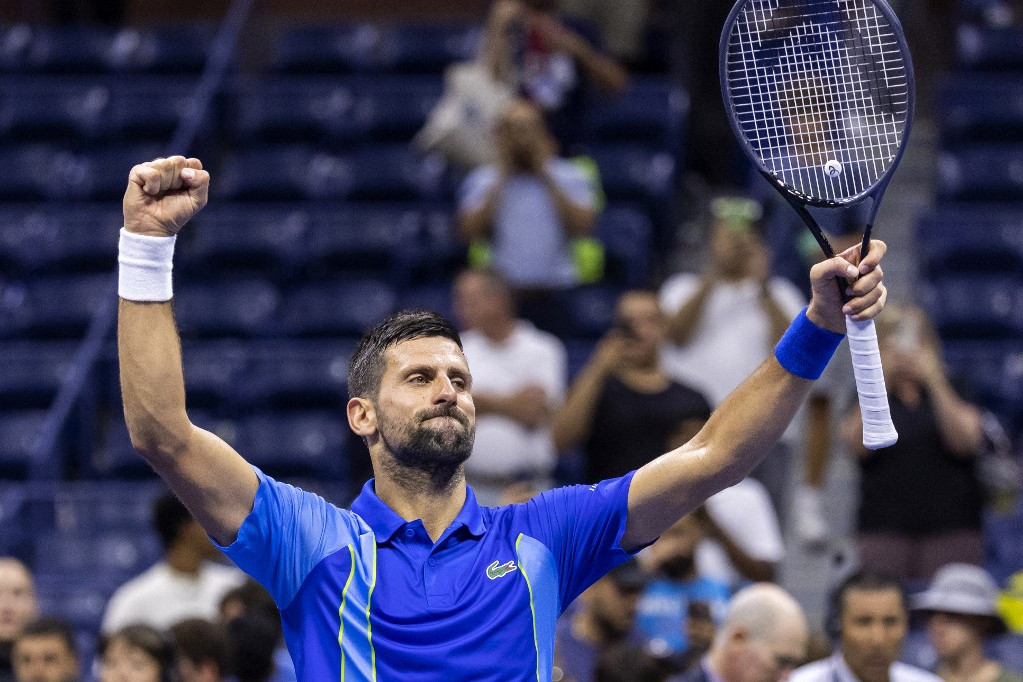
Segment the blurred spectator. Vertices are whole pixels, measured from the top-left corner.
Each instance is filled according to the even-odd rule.
[[[175,653],[172,642],[160,631],[147,625],[129,625],[103,637],[99,647],[99,682],[169,682],[175,679]]]
[[[15,639],[25,623],[38,616],[38,607],[32,575],[24,563],[12,557],[0,557],[0,682],[10,682],[13,678],[11,652]]]
[[[223,626],[205,619],[191,618],[183,620],[171,627],[170,633],[174,643],[176,656],[176,669],[180,682],[225,682],[229,675],[229,652],[226,632]]]
[[[665,371],[660,361],[660,352],[666,336],[666,323],[653,292],[634,290],[623,293],[616,303],[614,329],[602,339],[588,362],[579,373],[569,390],[567,398],[555,417],[553,433],[556,446],[562,452],[582,445],[585,462],[585,480],[591,483],[626,474],[689,440],[710,416],[710,406],[700,393],[672,379]]]
[[[486,241],[492,245],[492,263],[527,300],[519,302],[528,303],[535,297],[543,299],[538,305],[548,304],[543,294],[553,289],[562,289],[576,284],[577,276],[570,244],[572,238],[586,236],[593,230],[598,211],[593,182],[579,166],[556,156],[555,145],[537,107],[519,99],[501,115],[497,130],[498,162],[475,170],[466,177],[461,188],[458,212],[459,233],[467,243]]]
[[[954,562],[939,569],[927,590],[911,597],[912,608],[926,614],[928,635],[939,660],[936,672],[946,682],[1023,682],[1023,675],[1008,671],[996,661],[987,657],[984,648],[986,639],[1007,632],[1006,625],[997,608],[998,588],[992,577],[982,567]]]
[[[524,482],[543,489],[547,488],[556,462],[556,454],[550,428],[553,412],[564,398],[566,375],[566,354],[562,342],[553,335],[537,330],[530,322],[516,319],[512,290],[502,276],[491,269],[466,270],[456,278],[453,288],[454,313],[461,327],[464,353],[472,368],[474,401],[477,411],[476,436],[472,455],[466,463],[466,477],[481,504],[496,505],[503,490],[512,483]]]
[[[227,635],[230,655],[229,660],[237,682],[268,682],[273,678],[275,670],[275,650],[280,637],[281,627],[279,621],[273,620],[258,612],[253,612],[227,622]]]
[[[294,663],[285,645],[279,610],[270,593],[253,579],[247,578],[243,584],[229,591],[223,598],[219,606],[220,621],[228,628],[233,621],[254,617],[264,624],[273,624],[277,633],[272,649],[272,673],[269,679],[273,682],[295,682],[296,678]],[[247,629],[237,626],[228,632],[236,639],[247,637]],[[232,639],[232,656],[238,655],[239,644]],[[257,625],[257,640],[261,637],[263,626]],[[254,673],[257,677],[262,672],[258,662]]]
[[[14,642],[12,652],[13,669],[15,682],[74,682],[79,677],[79,661],[76,649],[74,632],[70,624],[63,620],[54,618],[41,618],[24,624]]]
[[[701,575],[723,582],[735,590],[751,582],[774,581],[776,568],[784,556],[785,548],[777,515],[768,493],[762,484],[755,479],[748,477],[738,483],[711,496],[697,513],[705,528],[705,538],[696,549],[697,569]]]
[[[697,388],[716,406],[766,359],[790,322],[806,303],[796,286],[783,278],[770,276],[770,256],[761,234],[762,207],[759,202],[739,197],[718,197],[712,201],[709,252],[704,273],[679,273],[669,278],[660,290],[661,307],[669,317],[669,338],[673,345],[664,354],[666,371],[672,376]],[[779,442],[753,472],[753,476],[765,484],[777,510],[784,511],[789,481],[790,452],[802,431],[802,419],[797,417]]]
[[[573,146],[586,140],[587,83],[592,82],[602,90],[615,93],[623,91],[627,87],[628,74],[617,61],[603,54],[596,45],[596,38],[586,36],[587,26],[570,24],[554,15],[555,0],[499,0],[493,5],[487,22],[483,44],[484,55],[494,78],[519,92],[543,111],[554,134],[564,147],[574,153]]]
[[[976,474],[976,459],[984,444],[980,410],[960,397],[952,386],[943,366],[936,331],[921,310],[907,306],[890,306],[876,324],[892,419],[900,437],[896,445],[872,452],[863,448],[860,410],[851,409],[843,426],[843,435],[851,452],[858,456],[861,472],[858,528],[861,562],[864,567],[902,579],[929,580],[939,567],[955,561],[978,564],[983,562],[982,512],[985,495]]]
[[[146,624],[164,630],[179,621],[190,617],[215,618],[221,598],[227,591],[243,582],[246,577],[239,570],[216,562],[220,555],[206,534],[178,499],[168,492],[154,503],[153,523],[164,549],[164,559],[118,588],[109,601],[102,622],[102,632],[109,633],[131,624]]]
[[[908,629],[908,614],[904,596],[897,580],[877,574],[861,571],[850,576],[837,587],[832,597],[831,611],[828,616],[828,632],[837,642],[836,650],[831,657],[811,663],[796,670],[789,682],[938,682],[939,678],[926,671],[898,661]]]
[[[616,644],[629,641],[632,634],[638,600],[648,579],[636,559],[632,558],[611,570],[585,591],[556,623],[555,669],[563,674],[564,682],[587,682],[594,679],[594,671],[601,652]]]
[[[649,0],[557,0],[557,9],[560,14],[573,19],[585,21],[599,30],[601,42],[610,54],[625,63],[633,62],[641,56],[643,47],[642,43],[649,13]]]
[[[638,632],[646,641],[647,649],[660,658],[670,661],[668,667],[672,672],[683,672],[704,655],[711,644],[716,627],[723,622],[731,594],[729,587],[723,583],[700,575],[696,563],[696,548],[705,535],[704,525],[694,512],[684,517],[667,530],[645,552],[651,571],[655,576],[642,595],[637,609],[636,626]]]
[[[669,676],[663,669],[658,660],[643,648],[634,644],[624,643],[614,645],[602,651],[599,656],[593,678],[594,682],[662,682]]]
[[[808,632],[805,616],[800,606],[787,592],[772,584],[756,584],[743,589],[733,598],[727,618],[715,637],[708,654],[685,674],[671,679],[681,682],[779,682],[785,680],[806,655]]]

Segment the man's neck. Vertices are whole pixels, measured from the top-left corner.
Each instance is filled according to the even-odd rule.
[[[486,328],[480,329],[481,333],[490,341],[496,343],[502,343],[508,340],[515,330],[516,322],[515,318],[509,318],[492,323],[486,326]]]
[[[384,472],[377,472],[374,484],[376,496],[405,521],[421,520],[430,538],[435,542],[451,524],[464,506],[467,496],[464,474],[460,469],[448,484],[438,486],[424,475],[424,480],[413,481],[414,476],[410,475],[399,481]]]

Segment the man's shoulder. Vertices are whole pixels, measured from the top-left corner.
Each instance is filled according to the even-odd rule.
[[[893,664],[890,678],[892,682],[939,682],[941,678],[927,670],[898,661]]]

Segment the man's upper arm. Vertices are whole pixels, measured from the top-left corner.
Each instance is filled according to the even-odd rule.
[[[168,464],[153,464],[157,472],[185,505],[208,534],[222,546],[233,542],[243,522],[251,511],[259,481],[251,466],[228,444],[217,436],[194,425],[184,450]]]

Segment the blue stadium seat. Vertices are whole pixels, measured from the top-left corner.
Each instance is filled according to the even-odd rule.
[[[0,72],[11,73],[22,73],[25,69],[26,56],[33,37],[33,29],[25,23],[0,25]]]
[[[409,142],[425,123],[428,116],[442,95],[443,83],[440,78],[429,76],[377,75],[360,79],[357,86],[354,114],[360,129],[377,141],[388,142]]]
[[[98,74],[110,71],[112,49],[116,38],[116,30],[108,28],[79,26],[75,27],[34,27],[28,47],[24,54],[24,60],[22,67],[26,72],[56,74]]]
[[[227,108],[228,122],[224,129],[237,144],[303,142],[327,145],[349,144],[357,140],[362,131],[355,118],[356,96],[351,80],[343,80],[333,76],[293,76],[240,81],[230,90]]]
[[[628,142],[667,150],[677,157],[680,151],[681,139],[689,108],[689,97],[685,90],[673,84],[666,78],[639,77],[631,79],[628,90],[620,95],[604,97],[598,100],[589,114],[595,138],[603,143]]]
[[[370,70],[376,60],[376,54],[380,40],[380,30],[369,24],[321,26],[300,26],[286,28],[279,34],[270,54],[270,69],[277,72],[293,74],[301,73],[333,75]]]
[[[948,272],[1004,273],[1023,272],[1023,213],[1006,208],[975,207],[970,205],[945,204],[934,208],[921,215],[916,222],[915,240],[922,269],[933,276]]]
[[[407,273],[407,260],[416,256],[414,246],[422,231],[422,213],[413,206],[400,203],[386,204],[345,204],[314,211],[300,259],[304,271],[309,275],[323,277],[379,276],[400,284]]]
[[[238,425],[238,450],[249,461],[273,477],[300,477],[342,479],[347,476],[344,449],[347,438],[348,426],[343,410],[339,408],[331,411],[283,412],[261,412],[242,419]]]
[[[106,123],[108,136],[116,143],[135,142],[165,145],[169,142],[189,107],[197,84],[193,78],[178,76],[154,76],[141,75],[117,78],[111,86],[111,99]],[[209,135],[217,116],[214,102],[214,111],[208,113],[199,130],[197,143],[202,143]],[[150,159],[140,157],[135,163]],[[161,148],[159,155],[165,155]]]
[[[400,73],[427,73],[440,74],[450,63],[472,60],[476,55],[482,32],[478,25],[417,25],[393,26],[382,31],[376,55],[376,69],[381,72]]]
[[[943,79],[936,94],[935,112],[939,112],[939,120],[942,141],[946,144],[953,143],[986,141],[993,142],[1023,141],[1023,79],[1018,75],[996,75],[967,72],[957,72]]]
[[[9,341],[0,343],[0,409],[47,409],[51,404],[63,379],[71,368],[77,346],[72,342]]]
[[[251,352],[248,343],[232,340],[197,340],[183,343],[182,360],[189,408],[219,412],[228,411],[239,399],[239,386],[250,366]]]
[[[609,200],[645,200],[658,202],[667,200],[671,193],[675,170],[675,162],[670,153],[665,151],[627,143],[594,146],[590,153],[596,162],[600,171],[603,188]]]
[[[1023,507],[1018,505],[1015,513],[1005,516],[989,513],[985,516],[984,525],[985,553],[985,566],[999,584],[1004,584],[1009,577],[1020,571],[1023,566],[1023,544],[1019,541],[1023,533]]]
[[[280,204],[228,204],[213,204],[198,214],[189,228],[188,239],[179,244],[177,267],[188,272],[189,276],[248,275],[280,280],[287,278],[298,262],[309,233],[311,221],[310,212],[300,205]]]
[[[64,143],[93,141],[103,136],[108,124],[108,115],[112,97],[108,84],[95,78],[29,75],[0,77],[0,140],[19,141],[59,142]]]
[[[20,333],[33,338],[75,338],[82,335],[96,310],[104,299],[113,300],[115,293],[111,274],[93,275],[40,277],[26,282],[20,295],[12,295],[13,313]]]
[[[569,382],[573,381],[580,371],[590,359],[595,349],[597,341],[594,339],[565,339],[564,343],[566,351],[567,365],[567,377]]]
[[[88,534],[56,532],[44,534],[36,540],[36,565],[38,571],[51,573],[62,572],[71,580],[77,577],[100,574],[130,576],[142,571],[160,557],[159,542],[148,527],[144,530],[137,528],[110,530],[99,528],[90,529]]]
[[[956,55],[960,67],[971,70],[1018,70],[1023,67],[1023,30],[1017,27],[982,27],[974,25],[964,25],[959,27],[957,34]]]
[[[46,415],[46,410],[20,410],[17,411],[0,412],[0,479],[27,479],[32,475],[35,464],[32,458],[32,451],[40,434]]]
[[[141,143],[124,145],[112,145],[80,152],[73,155],[58,153],[54,171],[61,186],[51,188],[51,197],[58,199],[101,201],[105,200],[119,202],[124,195],[130,170],[135,165],[164,155],[164,143]]]
[[[345,199],[350,195],[356,174],[361,172],[348,158],[327,153],[306,145],[292,144],[254,147],[236,151],[223,160],[217,181],[212,188],[214,195],[221,199],[257,201],[294,201],[308,199]]]
[[[104,575],[79,575],[72,581],[66,573],[58,572],[50,574],[36,574],[36,588],[42,612],[64,618],[76,628],[98,633],[107,602],[115,589],[127,579],[134,576],[118,574],[114,576]]]
[[[212,48],[217,26],[203,22],[189,22],[175,25],[170,24],[144,29],[130,27],[121,29],[115,36],[109,52],[108,64],[114,72],[135,74],[187,74],[198,75],[203,70]]]
[[[922,305],[928,310],[943,339],[1007,339],[1023,333],[1023,278],[1016,275],[950,275],[922,284],[919,294]]]
[[[86,454],[86,458],[81,467],[82,476],[88,478],[115,481],[129,481],[134,484],[155,485],[158,481],[157,475],[147,462],[132,446],[126,424],[119,413],[101,421],[96,443]],[[228,418],[219,416],[212,412],[189,408],[188,413],[190,421],[195,425],[214,433],[230,444],[234,444],[236,440],[235,424]]]
[[[1023,201],[1023,144],[976,144],[958,148],[954,151],[942,153],[939,157],[937,193],[940,199],[956,201]]]
[[[431,200],[439,198],[446,188],[446,166],[439,156],[421,154],[407,144],[392,144],[367,147],[355,150],[346,157],[353,172],[348,198],[369,201]]]
[[[578,286],[561,294],[564,301],[562,309],[568,312],[567,328],[560,331],[559,335],[568,338],[597,339],[609,331],[612,325],[616,303],[622,288],[604,285]]]
[[[0,526],[5,530],[0,535],[0,556],[26,557],[29,553],[28,539],[32,535],[28,515],[29,501],[32,497],[31,492],[32,484],[21,481],[4,480],[0,477]]]
[[[61,535],[87,538],[106,535],[112,532],[119,535],[136,534],[144,536],[152,532],[152,507],[155,500],[168,490],[161,481],[76,481],[60,483],[46,501],[53,506],[54,530]]]
[[[287,292],[282,300],[278,331],[287,336],[307,336],[356,337],[392,312],[395,304],[395,295],[391,287],[379,280],[356,279],[352,280],[305,284]]]
[[[13,144],[0,147],[0,200],[27,201],[44,200],[57,195],[57,187],[61,182],[56,176],[56,149],[48,144],[32,143],[28,144]]]
[[[429,310],[440,314],[454,323],[454,317],[451,286],[449,283],[434,283],[413,285],[401,290],[396,307],[396,309],[407,309],[412,308]]]
[[[339,340],[326,341],[279,341],[263,342],[250,347],[251,362],[247,370],[241,377],[237,398],[249,409],[302,410],[317,409],[335,410],[341,413],[346,399],[347,364],[356,340]]]
[[[265,332],[279,306],[281,298],[277,287],[265,279],[250,278],[183,283],[175,293],[175,313],[182,335],[194,338],[210,337],[251,336]]]
[[[595,235],[605,246],[605,281],[631,287],[639,287],[649,284],[651,269],[653,226],[646,213],[634,207],[628,206],[609,206],[598,218]]]

